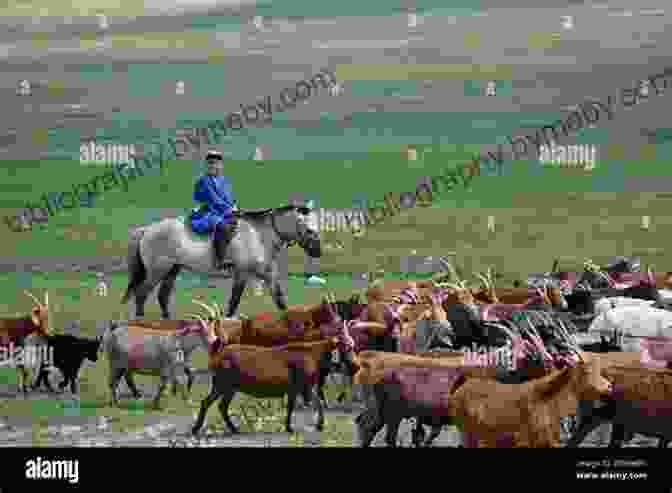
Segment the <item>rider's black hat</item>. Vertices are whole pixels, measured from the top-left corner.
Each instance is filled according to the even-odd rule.
[[[212,159],[216,159],[222,161],[223,159],[222,153],[218,151],[214,150],[209,150],[211,151],[208,151],[206,156],[206,160]]]

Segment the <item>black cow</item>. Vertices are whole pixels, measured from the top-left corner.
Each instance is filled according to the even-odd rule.
[[[47,344],[53,355],[53,366],[59,369],[63,375],[65,379],[58,385],[62,392],[69,382],[73,394],[77,394],[77,380],[79,371],[85,358],[95,363],[98,358],[98,352],[100,345],[100,338],[96,339],[91,339],[68,335],[59,334],[46,337]],[[39,387],[41,383],[44,383],[50,392],[54,392],[48,378],[49,371],[44,364],[41,367],[37,378],[32,387],[33,390]]]

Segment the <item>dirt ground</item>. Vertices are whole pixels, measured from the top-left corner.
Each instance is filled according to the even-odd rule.
[[[234,435],[218,426],[212,426],[213,418],[219,414],[214,404],[210,410],[206,424],[197,438],[191,437],[190,428],[194,421],[195,416],[146,416],[145,426],[131,432],[110,431],[110,420],[104,416],[70,416],[50,417],[46,426],[36,429],[34,418],[4,417],[0,420],[0,447],[22,447],[27,446],[64,447],[289,447],[358,446],[353,422],[354,418],[363,408],[357,404],[332,404],[325,412],[327,429],[336,425],[340,426],[341,434],[338,441],[331,440],[323,444],[324,435],[314,430],[315,417],[312,409],[301,408],[295,411],[293,422],[296,433],[291,435],[283,432],[247,431]],[[582,447],[603,447],[607,445],[610,434],[609,425],[597,429],[583,442]],[[459,435],[454,427],[444,430],[435,443],[435,447],[454,447],[459,445]],[[625,447],[657,447],[657,440],[636,435]],[[405,421],[400,428],[399,439],[402,446],[410,446],[411,422]],[[146,400],[155,391],[155,387],[142,383],[137,384]],[[0,394],[4,399],[17,390],[1,385]],[[372,444],[376,447],[384,446],[384,432],[380,432]],[[28,398],[36,400],[47,398],[47,392],[33,392]],[[196,381],[207,381],[207,375],[199,374]],[[127,393],[120,392],[120,399],[126,399],[130,397]],[[72,399],[71,394],[62,394],[62,400]],[[241,421],[234,415],[233,419],[238,425]]]

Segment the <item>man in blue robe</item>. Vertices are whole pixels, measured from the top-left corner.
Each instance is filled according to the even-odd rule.
[[[199,178],[195,185],[194,200],[202,204],[200,208],[192,212],[190,219],[192,228],[195,232],[203,234],[214,232],[215,269],[220,270],[225,268],[224,255],[227,247],[236,232],[236,221],[232,212],[237,208],[232,192],[231,184],[228,178],[222,175],[223,169],[223,161],[222,154],[217,151],[209,151],[206,157],[208,167],[207,173]]]

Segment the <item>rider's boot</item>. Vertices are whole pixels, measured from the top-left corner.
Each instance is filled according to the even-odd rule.
[[[225,253],[229,243],[233,236],[233,229],[231,225],[223,225],[218,227],[216,231],[214,244],[215,256],[215,270],[224,270],[227,266],[224,260]]]

